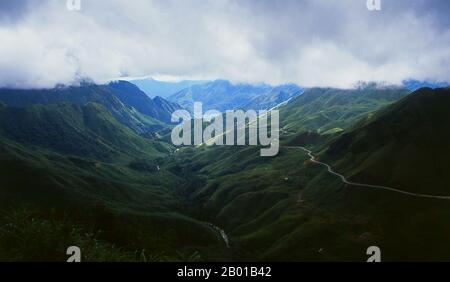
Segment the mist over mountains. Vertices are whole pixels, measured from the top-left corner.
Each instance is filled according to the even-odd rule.
[[[138,0],[131,5],[124,0],[108,0],[86,1],[78,14],[66,8],[66,1],[44,0],[37,4],[31,0],[12,1],[4,0],[0,5],[0,35],[2,59],[0,63],[0,87],[51,88],[58,84],[69,84],[81,77],[88,77],[101,84],[113,77],[151,75],[189,77],[211,77],[251,83],[262,81],[275,85],[292,82],[305,87],[324,87],[349,88],[359,80],[386,81],[390,84],[399,84],[406,79],[449,81],[448,47],[450,42],[448,15],[450,8],[446,0],[385,1],[380,14],[367,9],[367,0],[353,0],[331,1],[327,0],[267,1],[250,0],[245,2],[225,0],[187,1],[176,4],[162,0]]]

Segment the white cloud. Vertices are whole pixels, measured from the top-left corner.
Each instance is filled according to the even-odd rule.
[[[189,0],[126,1],[114,0],[82,0],[82,11],[70,12],[66,9],[65,0],[50,0],[45,2],[29,1],[27,12],[15,6],[13,11],[21,11],[21,20],[0,22],[0,86],[21,87],[51,87],[58,83],[71,83],[80,77],[88,77],[100,83],[114,77],[154,75],[169,77],[223,78],[240,81],[279,83],[293,82],[306,86],[327,86],[348,87],[360,80],[376,80],[397,83],[406,78],[450,80],[450,34],[446,20],[440,20],[448,6],[439,1],[417,1],[415,5],[408,1],[383,0],[383,11],[370,13],[365,6],[366,0],[342,1],[320,0],[283,1]]]

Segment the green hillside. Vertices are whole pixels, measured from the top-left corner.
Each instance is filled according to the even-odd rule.
[[[371,112],[380,109],[385,106],[400,99],[410,93],[407,89],[394,87],[386,88],[366,87],[366,88],[347,90],[328,88],[312,88],[307,90],[301,95],[293,99],[285,106],[280,108],[281,114],[281,122],[284,129],[295,132],[313,130],[319,133],[323,133],[331,129],[338,128],[345,129],[349,127],[356,121]]]
[[[351,130],[330,144],[322,158],[333,162],[338,170],[342,171],[354,180],[395,187],[408,191],[428,194],[445,195],[450,195],[449,183],[450,177],[448,173],[450,150],[450,132],[448,128],[450,117],[448,110],[450,103],[450,89],[435,89],[423,88],[384,110],[379,112],[370,119],[363,120]]]
[[[234,259],[291,260],[314,260],[363,259],[365,242],[355,242],[351,221],[357,214],[335,215],[319,206],[321,200],[316,198],[315,191],[334,184],[334,178],[330,178],[320,181],[322,169],[308,164],[308,156],[300,150],[281,148],[279,155],[273,158],[260,158],[258,147],[206,147],[200,148],[182,148],[164,168],[176,172],[182,171],[179,175],[189,181],[185,188],[185,194],[189,202],[189,213],[197,217],[214,223],[227,231],[231,241]],[[340,121],[348,127],[357,116],[366,116],[376,109],[388,104],[405,95],[403,90],[394,93],[390,90],[373,92],[369,94],[362,91],[335,91],[328,94],[317,94],[317,89],[306,93],[295,99],[288,105],[279,109],[282,121],[292,119],[296,126],[281,132],[281,143],[289,146],[323,144],[341,133],[341,130],[331,130],[317,134],[319,127],[332,127],[335,120],[324,120],[319,124],[311,123],[305,128],[301,122],[307,119],[308,111],[325,112],[330,111],[330,103],[335,103],[340,106],[332,111],[344,110],[349,114]],[[353,103],[352,95],[361,95],[360,103],[365,106],[352,111]],[[333,237],[328,238],[327,233],[332,232],[333,228],[347,230],[341,233],[333,231]],[[327,247],[327,253],[319,253],[318,250]],[[339,102],[340,95],[349,96]],[[349,252],[343,253],[343,248]]]
[[[166,131],[142,135],[121,122],[110,109],[99,103],[57,103],[11,107],[0,103],[0,227],[0,260],[65,260],[65,245],[77,244],[85,250],[86,260],[131,261],[255,260],[268,261],[366,261],[366,247],[374,245],[382,247],[384,260],[449,260],[450,246],[447,242],[450,229],[447,218],[450,213],[448,201],[418,198],[393,192],[345,185],[338,177],[327,172],[326,168],[311,162],[308,155],[297,146],[306,146],[354,181],[387,185],[402,184],[409,191],[434,194],[449,194],[442,183],[449,183],[444,173],[449,153],[446,109],[450,103],[448,89],[432,90],[424,89],[407,96],[403,89],[377,89],[355,90],[312,89],[280,109],[283,126],[280,139],[282,145],[277,157],[261,158],[259,146],[207,146],[174,148],[168,141]],[[229,249],[216,228],[212,224],[224,230],[229,240]],[[36,247],[33,238],[44,242]]]
[[[118,122],[105,107],[99,104],[91,103],[81,106],[67,104],[55,104],[46,106],[36,105],[23,108],[11,108],[5,107],[0,109],[0,131],[2,136],[22,144],[54,151],[60,153],[69,154],[84,157],[91,157],[99,159],[116,159],[124,155],[155,157],[161,156],[168,152],[162,145],[158,146],[142,138],[129,128]]]
[[[150,98],[135,85],[125,81],[120,81],[116,82],[112,82],[107,86],[120,101],[126,105],[135,109],[141,113],[145,115],[166,123],[171,123],[171,116],[173,112],[181,108],[178,104],[170,102],[160,97]]]
[[[27,106],[39,104],[44,105],[64,103],[69,103],[82,106],[88,103],[95,103],[100,104],[107,108],[118,121],[138,133],[143,133],[152,132],[167,127],[164,122],[153,117],[140,112],[131,105],[128,105],[123,102],[115,95],[118,91],[107,86],[103,85],[98,85],[85,83],[80,86],[61,87],[52,89],[37,89],[33,90],[7,89],[0,89],[0,99],[5,105],[13,107],[18,107],[22,108]]]
[[[0,260],[46,260],[59,261],[65,258],[64,242],[71,245],[77,242],[88,249],[87,260],[135,260],[139,261],[154,260],[203,259],[212,255],[208,250],[225,248],[219,233],[208,225],[182,214],[177,187],[181,186],[183,180],[168,171],[159,170],[159,166],[173,149],[167,143],[143,138],[121,123],[102,105],[90,102],[84,106],[65,103],[59,104],[30,106],[23,108],[0,107],[0,204],[0,221],[4,226],[17,225],[14,229],[0,229]],[[35,246],[33,238],[42,239],[43,243]],[[52,244],[51,239],[59,240],[60,244]],[[176,234],[188,234],[181,237]]]
[[[189,199],[190,213],[224,228],[229,235],[234,259],[239,260],[251,259],[285,261],[317,261],[342,260],[363,261],[368,257],[364,254],[368,246],[381,246],[384,260],[449,260],[450,247],[446,247],[450,228],[446,218],[450,212],[449,201],[414,197],[393,192],[344,185],[336,176],[329,174],[323,166],[312,164],[304,151],[300,149],[282,147],[279,155],[273,158],[260,158],[258,147],[214,147],[186,148],[180,151],[167,169],[176,171],[183,167],[183,175],[188,176],[190,181],[185,193]],[[410,139],[412,135],[427,139],[443,154],[434,162],[430,158],[425,162],[435,169],[440,160],[448,160],[447,129],[444,122],[436,128],[435,139],[415,130],[432,127],[431,116],[439,120],[447,120],[445,109],[450,103],[447,90],[439,90],[441,94],[434,94],[428,90],[421,90],[425,93],[415,93],[378,112],[361,113],[362,120],[358,120],[354,126],[358,128],[363,124],[375,123],[385,127],[379,132],[371,127],[364,132],[374,139],[351,143],[350,148],[358,148],[360,155],[371,148],[365,145],[395,142],[399,136],[384,128],[392,126],[403,130],[397,134],[406,136],[400,148],[406,148],[408,143],[416,144],[417,139]],[[308,146],[316,151],[323,147],[323,137],[314,133],[318,128],[311,127],[312,132],[283,132],[281,144]],[[409,165],[410,160],[421,154],[409,151],[410,157],[404,161],[393,158],[379,165],[389,168],[396,166],[405,170],[412,170],[416,164]],[[331,135],[331,148],[338,148],[339,140],[346,140],[347,135],[358,136],[363,133],[357,130],[352,131],[352,125],[348,124],[349,132],[338,137]],[[340,151],[348,168],[359,169],[357,158],[345,158],[352,151]],[[449,181],[440,177],[439,172],[448,165],[448,161],[433,174],[438,181]],[[316,111],[327,110],[328,103],[315,103]],[[424,168],[418,175],[428,180],[429,168]],[[397,120],[409,119],[417,116],[402,126]],[[326,161],[331,160],[325,153],[320,156]],[[421,193],[431,193],[430,185],[426,185],[427,190]],[[382,132],[391,135],[388,139]],[[345,101],[339,106],[345,108]],[[429,157],[437,157],[437,152]],[[310,142],[296,144],[305,140]],[[435,140],[442,138],[442,143]],[[418,167],[424,163],[417,163]]]

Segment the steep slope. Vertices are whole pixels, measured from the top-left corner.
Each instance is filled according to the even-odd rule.
[[[175,103],[169,101],[161,97],[157,96],[154,99],[153,97],[153,101],[156,107],[157,107],[164,112],[163,118],[162,116],[161,118],[162,120],[166,120],[166,118],[168,122],[170,122],[171,116],[171,114],[175,111],[179,109],[182,109],[181,106]]]
[[[419,90],[370,118],[359,123],[356,127],[333,142],[325,152],[323,158],[333,162],[338,170],[343,172],[352,179],[360,182],[390,186],[407,191],[427,194],[450,195],[449,185],[450,177],[448,173],[450,150],[450,131],[448,125],[450,121],[450,114],[448,110],[450,103],[450,88],[433,90],[429,88],[424,88]]]
[[[312,130],[322,133],[332,129],[341,130],[349,127],[352,123],[373,111],[377,110],[404,97],[410,92],[406,89],[393,87],[389,88],[385,88],[367,87],[369,88],[353,89],[346,90],[327,88],[314,88],[306,90],[302,95],[291,100],[287,105],[280,108],[281,116],[281,122],[284,129],[292,132],[296,132]]]
[[[134,84],[147,94],[149,97],[153,98],[159,96],[165,99],[167,99],[169,96],[189,87],[196,85],[207,83],[209,81],[202,81],[186,80],[177,82],[159,81],[151,78],[149,79],[143,79],[131,80],[130,82]]]
[[[303,93],[303,89],[298,86],[294,84],[287,84],[283,85],[277,86],[268,92],[253,99],[247,104],[243,107],[244,109],[263,110],[267,110],[299,95]]]
[[[125,81],[120,81],[116,82],[112,82],[107,86],[120,101],[126,105],[134,108],[141,113],[161,121],[168,123],[170,123],[171,118],[171,114],[175,111],[182,108],[178,104],[170,102],[160,97],[156,97],[153,99],[150,98],[135,85]]]
[[[231,82],[224,80],[217,80],[215,81],[199,85],[192,86],[170,96],[168,100],[175,102],[181,105],[182,107],[192,111],[194,102],[203,102],[203,111],[212,110],[217,110],[223,112],[227,110],[231,110],[241,108],[248,104],[251,100],[272,90],[271,86],[264,84],[255,85],[247,84],[232,84]]]
[[[7,107],[0,108],[0,135],[15,142],[26,145],[66,154],[76,155],[82,157],[89,157],[106,160],[112,160],[125,156],[158,157],[168,152],[162,149],[159,153],[156,144],[137,135],[134,131],[118,122],[104,106],[94,103],[88,103],[83,106],[66,103],[61,104],[39,105],[28,106],[23,108]]]
[[[312,163],[309,156],[300,148],[281,146],[279,155],[272,158],[260,158],[258,147],[220,146],[203,147],[181,149],[165,167],[186,179],[185,194],[191,213],[224,228],[229,237],[234,255],[237,259],[288,260],[300,261],[345,260],[365,261],[367,246],[380,246],[385,261],[424,260],[450,260],[447,235],[450,231],[447,216],[450,211],[449,201],[414,197],[393,192],[346,185],[338,176],[329,173],[325,167]],[[404,176],[410,175],[412,182],[428,181],[426,193],[450,194],[433,188],[433,183],[449,183],[448,177],[441,174],[448,167],[449,139],[446,110],[450,101],[448,90],[440,90],[440,96],[428,89],[425,95],[412,94],[394,103],[395,98],[405,96],[405,90],[381,93],[372,89],[366,93],[358,90],[357,103],[348,97],[356,98],[342,90],[342,97],[332,95],[320,101],[311,98],[317,111],[327,110],[327,105],[337,105],[348,113],[354,105],[359,105],[358,114],[362,119],[358,120],[352,114],[350,119],[343,120],[349,133],[336,134],[328,151],[320,155],[322,161],[334,163],[339,171],[352,176],[352,171],[378,160],[379,156],[392,156],[377,163],[378,167],[373,172],[406,171],[397,167],[396,161],[406,166],[418,158],[424,161],[416,163],[419,171],[409,170]],[[308,120],[306,116],[298,115],[298,125],[291,128],[299,128],[299,132],[281,132],[281,143],[304,130],[303,122]],[[362,174],[350,178],[364,184],[370,180]],[[315,133],[321,127],[327,123],[311,123],[309,128]],[[389,149],[397,140],[401,141],[387,155],[381,151]],[[317,134],[307,133],[305,139],[317,139]],[[324,143],[310,146],[316,152],[322,147]],[[394,115],[396,119],[382,119],[387,113]],[[371,143],[383,149],[373,151]],[[443,121],[436,127],[432,124],[436,121]],[[381,111],[373,112],[376,107],[382,107]],[[408,121],[407,126],[401,124],[403,119]],[[426,152],[430,155],[425,159],[422,152]],[[387,107],[381,106],[395,103]],[[373,127],[374,122],[379,128]],[[369,156],[366,160],[366,150]]]
[[[79,222],[88,230],[101,230],[99,239],[127,251],[132,258],[142,254],[143,247],[152,254],[167,252],[173,255],[179,250],[188,255],[197,250],[206,259],[301,261],[348,260],[366,261],[366,247],[374,245],[381,247],[384,260],[448,260],[450,251],[447,241],[450,230],[448,201],[416,198],[389,192],[347,186],[323,167],[312,163],[302,149],[281,146],[279,156],[262,159],[258,147],[222,146],[182,148],[170,154],[166,150],[149,151],[161,144],[155,141],[149,149],[139,142],[148,142],[123,125],[102,105],[91,103],[81,106],[70,104],[35,105],[23,108],[11,108],[0,102],[0,160],[0,204],[14,207],[21,203],[33,203],[42,211],[49,207],[69,213],[71,220]],[[403,89],[313,90],[306,98],[302,95],[280,109],[283,122],[290,117],[289,128],[281,132],[281,144],[293,140],[300,145],[309,145],[325,134],[334,138],[329,147],[323,147],[323,142],[310,148],[316,152],[325,148],[320,157],[324,161],[332,163],[339,171],[360,182],[376,181],[407,181],[406,174],[419,184],[427,182],[425,193],[445,193],[439,185],[450,180],[444,175],[448,162],[449,146],[448,121],[449,89],[421,90],[396,102],[408,92]],[[224,245],[217,233],[203,222],[211,222],[225,230],[230,240],[230,248],[224,251]],[[17,234],[5,235],[3,228],[0,232],[0,250],[12,240]],[[93,143],[101,154],[105,148],[110,160],[88,148]],[[336,114],[335,118],[317,119],[316,113]],[[344,128],[344,132],[323,129],[337,126]],[[36,226],[27,220],[22,226]],[[56,234],[52,228],[43,233]],[[117,154],[109,154],[108,147]],[[76,151],[86,147],[88,151]]]
[[[35,104],[54,104],[66,102],[82,106],[90,102],[101,104],[109,110],[118,121],[137,132],[142,133],[148,132],[160,129],[166,127],[163,122],[139,112],[130,106],[125,105],[107,86],[88,84],[86,83],[80,86],[61,87],[52,89],[34,89],[28,90],[6,89],[0,89],[0,100],[9,106],[16,107],[24,107]]]
[[[79,242],[83,247],[87,240],[93,239],[93,243],[86,247],[86,260],[136,260],[140,261],[155,260],[175,260],[182,256],[197,258],[208,256],[207,252],[198,253],[207,247],[217,250],[224,248],[223,242],[217,231],[204,223],[184,215],[180,211],[180,201],[176,190],[184,181],[170,172],[158,168],[173,149],[167,144],[146,139],[122,124],[103,105],[89,102],[82,106],[68,103],[44,105],[39,104],[22,107],[7,107],[0,102],[0,224],[13,227],[0,230],[0,260],[41,260],[62,261],[66,255],[61,245],[68,244],[67,240],[79,233],[84,236],[69,244]],[[36,238],[45,240],[36,246],[28,238]],[[23,212],[23,207],[31,207],[31,211]],[[93,245],[106,247],[92,250]],[[46,241],[61,242],[55,245]],[[176,236],[183,233],[187,236]]]
[[[138,261],[195,260],[208,258],[208,253],[201,250],[209,248],[219,251],[223,246],[223,241],[215,230],[203,223],[183,215],[176,210],[179,200],[173,188],[182,185],[182,181],[172,174],[164,171],[157,173],[142,173],[129,168],[126,164],[109,164],[96,160],[67,156],[28,149],[18,144],[5,141],[0,137],[0,197],[1,211],[0,222],[3,228],[0,229],[0,261],[66,261],[65,249],[72,244],[83,247],[83,261]],[[102,243],[114,246],[115,251],[101,247]],[[81,238],[69,239],[80,231]],[[91,240],[92,244],[84,245]]]

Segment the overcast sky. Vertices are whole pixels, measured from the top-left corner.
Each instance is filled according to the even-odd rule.
[[[381,0],[381,11],[368,11],[365,0],[210,0],[163,0],[159,1],[141,0],[81,0],[81,11],[68,11],[65,0],[0,0],[0,87],[51,87],[59,83],[69,84],[81,77],[90,78],[99,83],[115,77],[145,75],[201,79],[222,78],[237,81],[277,83],[293,82],[303,86],[320,86],[351,87],[356,81],[384,81],[390,83],[399,83],[404,79],[413,78],[423,80],[450,81],[450,0]]]

